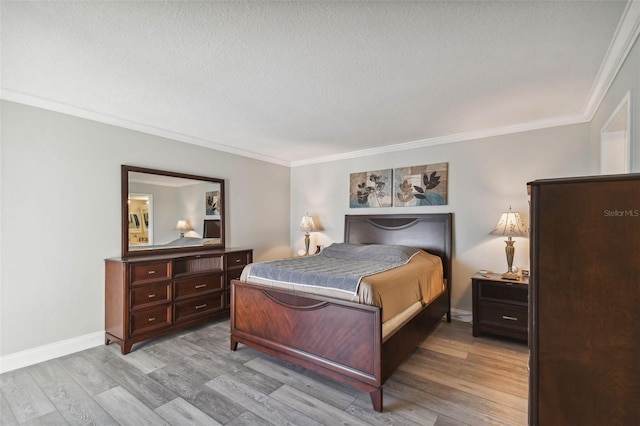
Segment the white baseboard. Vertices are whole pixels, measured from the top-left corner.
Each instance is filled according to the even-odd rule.
[[[25,367],[77,352],[104,344],[104,332],[101,331],[46,345],[0,357],[0,374],[6,372]],[[472,312],[464,310],[451,308],[452,319],[465,322],[472,322]]]
[[[451,313],[452,319],[458,320],[459,321],[472,323],[472,312],[470,311],[452,308]]]
[[[0,373],[6,372],[25,367],[77,352],[104,344],[104,331],[93,333],[66,340],[3,356],[0,357]]]

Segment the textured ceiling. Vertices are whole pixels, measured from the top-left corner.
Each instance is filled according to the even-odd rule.
[[[313,2],[2,2],[1,6],[2,97],[281,164],[293,165],[452,140],[588,120],[630,43],[617,48],[613,42],[620,37],[618,27],[628,12],[626,1],[537,1]]]

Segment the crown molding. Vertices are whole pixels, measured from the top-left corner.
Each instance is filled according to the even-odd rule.
[[[109,115],[30,95],[4,88],[0,89],[0,99],[23,104],[69,115],[144,133],[220,151],[275,164],[289,167],[290,163],[284,160],[229,146],[220,144],[207,140],[175,132],[165,129],[140,123]]]
[[[460,133],[398,144],[384,146],[377,148],[355,151],[339,154],[291,162],[291,167],[295,167],[314,164],[357,158],[366,156],[390,153],[439,145],[466,141],[542,129],[561,126],[579,124],[590,121],[581,114],[573,114],[564,116],[513,125]]]
[[[590,121],[594,116],[601,103],[632,48],[640,32],[640,1],[636,0],[631,0],[627,5],[615,33],[598,73],[589,95],[582,114]]]

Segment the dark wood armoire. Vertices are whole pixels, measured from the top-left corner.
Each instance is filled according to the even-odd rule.
[[[529,424],[534,425],[632,425],[640,423],[640,174],[539,180],[530,183],[531,205],[531,269],[529,309],[530,350],[530,379]]]

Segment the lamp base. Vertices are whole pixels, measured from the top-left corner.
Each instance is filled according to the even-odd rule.
[[[310,236],[309,233],[306,233],[305,236],[305,255],[309,255],[310,240]]]
[[[502,279],[511,280],[518,280],[521,278],[514,272],[508,272],[510,271],[503,273],[501,276]]]

